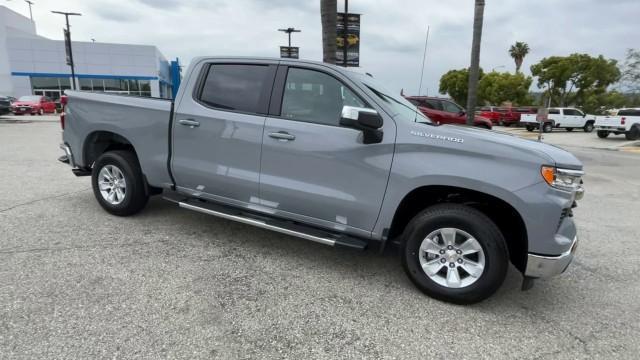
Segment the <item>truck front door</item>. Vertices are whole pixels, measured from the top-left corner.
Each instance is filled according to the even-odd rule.
[[[172,136],[172,171],[179,190],[201,197],[243,207],[259,196],[259,175],[261,146],[265,117],[267,112],[269,98],[277,65],[268,62],[242,63],[204,63],[200,65],[200,72],[196,69],[185,85],[187,89],[196,89],[184,93],[176,106]]]
[[[381,143],[363,144],[361,131],[339,125],[342,106],[373,107],[340,79],[340,75],[322,67],[301,68],[281,66],[274,87],[274,98],[277,106],[266,120],[263,142],[260,181],[261,204],[269,208],[277,215],[294,218],[320,226],[365,234],[373,230],[381,207],[390,170],[395,138],[395,124],[391,118],[385,118],[383,139]]]

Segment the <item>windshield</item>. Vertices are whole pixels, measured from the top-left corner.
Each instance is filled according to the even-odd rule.
[[[392,95],[393,93],[387,90],[378,82],[368,75],[364,75],[357,73],[351,73],[357,78],[383,101],[396,113],[395,116],[406,121],[425,123],[433,123],[430,119],[421,113],[416,107],[416,106],[400,95]]]
[[[37,102],[41,99],[40,98],[39,96],[23,96],[19,98],[19,101],[30,102]]]

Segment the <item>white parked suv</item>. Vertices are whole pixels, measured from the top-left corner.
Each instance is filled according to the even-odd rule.
[[[596,118],[595,125],[598,137],[603,138],[607,137],[612,133],[616,135],[624,133],[627,140],[640,140],[640,108],[625,108],[618,111],[616,116],[597,116]]]
[[[563,128],[567,131],[571,131],[576,128],[581,128],[586,132],[593,132],[595,120],[595,115],[587,115],[580,110],[575,108],[565,107],[548,108],[548,119],[543,124],[543,132],[551,132],[555,128]],[[528,131],[532,131],[540,126],[540,123],[537,119],[538,114],[522,114],[520,121],[525,126]]]

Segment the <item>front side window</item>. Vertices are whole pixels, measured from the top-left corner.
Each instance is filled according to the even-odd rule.
[[[451,102],[447,101],[442,101],[443,110],[446,112],[454,113],[458,113],[462,111],[462,108],[455,104]]]
[[[558,114],[560,113],[559,110],[560,109],[549,109],[548,112],[548,114]]]
[[[289,68],[282,100],[281,116],[287,119],[305,121],[328,125],[338,125],[343,106],[366,107],[365,103],[355,94],[334,77],[318,71],[295,68]]]
[[[254,113],[264,113],[263,105],[265,93],[264,91],[266,83],[271,81],[269,67],[265,65],[229,64],[212,64],[209,69],[200,95],[199,100],[207,105],[220,109]],[[144,86],[140,87],[144,92]]]

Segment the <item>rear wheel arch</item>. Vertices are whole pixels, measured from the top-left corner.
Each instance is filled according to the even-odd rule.
[[[83,156],[83,162],[86,167],[91,167],[94,162],[105,152],[113,150],[125,150],[132,151],[137,156],[137,154],[133,145],[127,138],[119,134],[109,131],[94,131],[88,135],[85,139],[82,152]]]
[[[394,242],[403,241],[402,236],[405,228],[414,217],[425,209],[433,205],[447,203],[464,204],[479,210],[490,218],[498,227],[506,240],[511,261],[520,271],[524,271],[526,266],[528,247],[528,240],[526,226],[520,213],[508,202],[496,196],[478,191],[454,186],[430,185],[417,188],[406,194],[396,209],[387,237]]]

